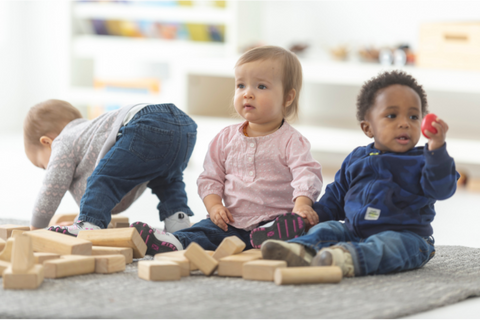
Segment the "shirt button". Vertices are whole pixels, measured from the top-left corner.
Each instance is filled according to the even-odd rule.
[[[250,147],[254,148],[253,147],[256,145],[254,143],[250,143]]]
[[[253,171],[251,171],[249,172],[250,176],[253,176],[254,172],[253,174]]]

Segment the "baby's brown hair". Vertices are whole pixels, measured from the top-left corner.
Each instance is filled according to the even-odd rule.
[[[292,103],[284,112],[284,117],[288,119],[295,119],[298,114],[298,104],[302,82],[302,67],[300,62],[296,55],[290,51],[276,46],[260,46],[252,49],[246,52],[240,57],[235,66],[235,68],[247,63],[261,60],[278,59],[283,65],[283,75],[282,79],[284,95],[283,99],[285,100],[292,88],[297,92]]]
[[[69,122],[82,117],[80,111],[67,102],[60,100],[51,99],[37,104],[30,109],[24,121],[24,134],[25,144],[36,146],[40,146],[40,138],[45,135],[52,134],[58,135]]]

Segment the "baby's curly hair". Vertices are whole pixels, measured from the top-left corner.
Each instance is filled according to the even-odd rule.
[[[417,83],[416,79],[402,71],[394,70],[389,72],[384,72],[373,78],[365,82],[361,89],[359,94],[357,97],[357,120],[361,121],[365,120],[365,116],[367,112],[373,105],[378,92],[380,90],[396,84],[407,86],[414,90],[420,98],[421,102],[421,108],[422,116],[424,116],[428,113],[427,106],[427,101],[426,94],[422,86]]]

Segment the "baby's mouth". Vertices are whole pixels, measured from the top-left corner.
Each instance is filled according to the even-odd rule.
[[[396,141],[401,144],[407,144],[410,140],[409,136],[407,135],[403,135],[396,137]]]
[[[250,110],[255,108],[255,107],[249,104],[245,104],[244,107],[245,109]]]

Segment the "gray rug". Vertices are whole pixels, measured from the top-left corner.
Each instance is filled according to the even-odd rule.
[[[5,318],[396,318],[422,312],[457,302],[473,296],[480,296],[480,249],[454,246],[438,246],[436,256],[423,269],[387,275],[345,279],[340,284],[330,284],[279,286],[269,282],[248,281],[237,278],[227,278],[215,276],[205,277],[198,271],[180,281],[164,282],[148,282],[137,277],[137,263],[130,264],[124,272],[107,275],[94,274],[60,279],[46,279],[37,290],[0,290],[0,317]],[[26,222],[2,219],[0,224]]]

